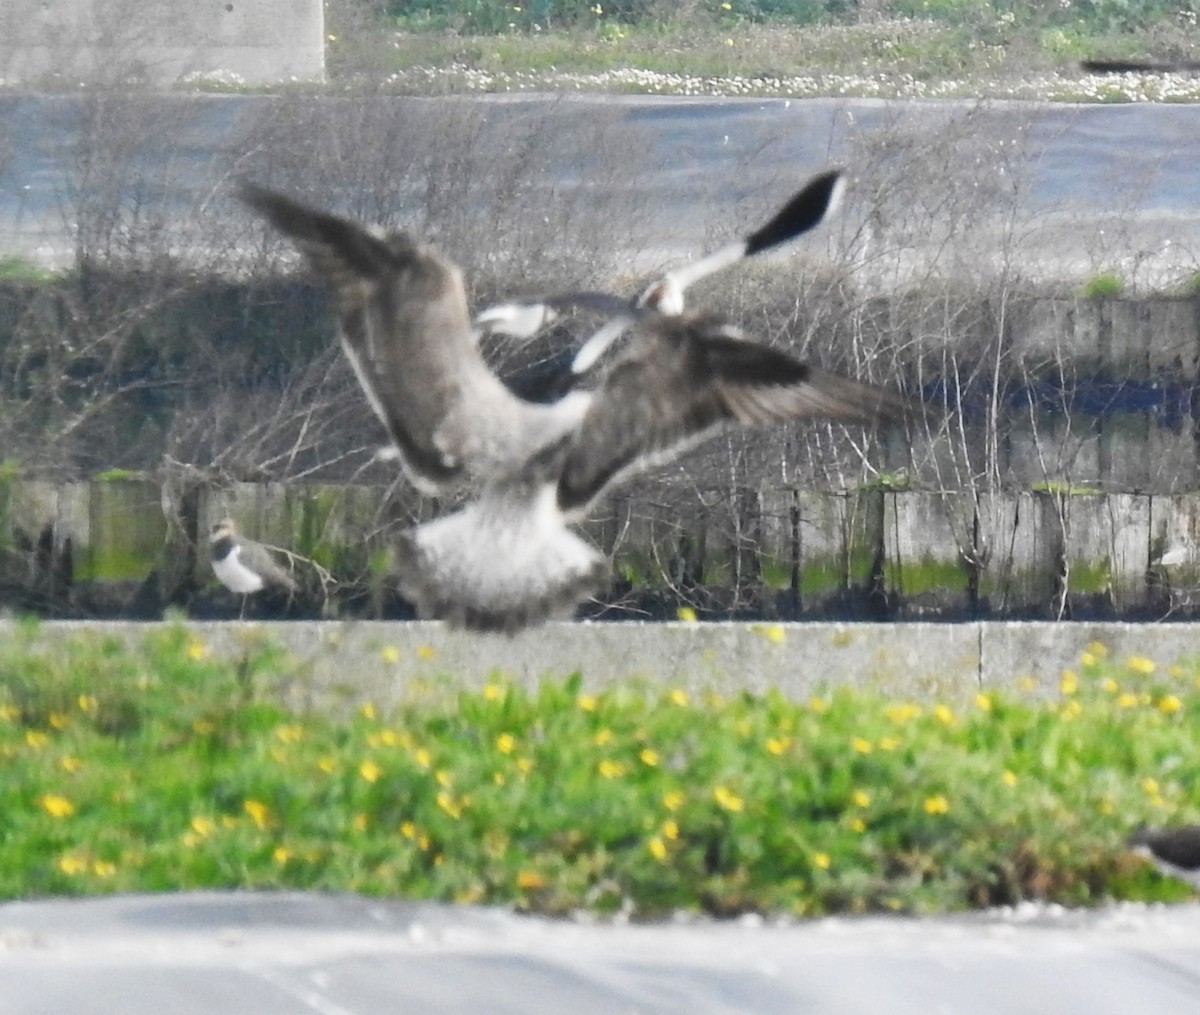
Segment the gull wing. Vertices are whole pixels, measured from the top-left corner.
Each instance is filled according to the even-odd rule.
[[[631,469],[675,456],[719,424],[764,425],[794,420],[820,418],[863,423],[902,415],[908,407],[904,399],[882,389],[811,367],[788,354],[748,340],[728,324],[706,319],[664,316],[646,323],[629,349],[614,363],[566,450],[558,487],[558,503],[563,511],[578,511],[597,497],[606,486]]]
[[[402,232],[381,236],[351,221],[309,207],[264,188],[248,183],[241,186],[240,198],[293,240],[334,295],[342,344],[368,400],[387,429],[413,482],[428,493],[454,483],[469,466],[470,445],[475,428],[485,426],[488,409],[506,410],[513,398],[485,365],[473,340],[461,274],[455,265]],[[477,406],[481,421],[470,418],[467,407]]]

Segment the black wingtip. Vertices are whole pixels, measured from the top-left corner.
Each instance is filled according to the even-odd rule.
[[[1173,63],[1167,62],[1121,60],[1097,60],[1084,60],[1080,62],[1080,67],[1083,72],[1093,74],[1152,73],[1193,72],[1200,70],[1200,62],[1186,61]]]
[[[844,175],[842,170],[834,169],[818,175],[811,180],[766,224],[746,238],[746,255],[750,256],[785,242],[815,227],[836,209],[844,184]]]

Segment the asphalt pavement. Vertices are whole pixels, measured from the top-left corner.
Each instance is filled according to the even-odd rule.
[[[775,923],[755,918],[726,922],[686,919],[648,925],[533,918],[502,910],[302,893],[190,893],[75,900],[18,901],[0,905],[0,1014],[5,1015],[225,1015],[229,1013],[351,1015],[389,1012],[548,1015],[687,1015],[765,1013],[785,1015],[1018,1015],[1193,1015],[1200,1010],[1200,905],[1160,906],[1122,904],[1088,912],[1036,905],[945,918],[870,917]]]

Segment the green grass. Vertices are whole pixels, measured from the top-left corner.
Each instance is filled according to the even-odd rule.
[[[1031,898],[1086,905],[1108,898],[1181,899],[1190,890],[1160,878],[1121,847],[1134,823],[1195,819],[1200,808],[1200,758],[1194,748],[1199,668],[1161,672],[1148,660],[1109,660],[1096,645],[1049,699],[1030,688],[981,696],[969,707],[903,702],[845,688],[802,703],[779,694],[699,697],[676,688],[630,685],[589,694],[576,675],[530,693],[497,679],[479,691],[417,685],[400,707],[297,710],[281,705],[280,682],[296,679],[295,663],[266,642],[250,642],[233,658],[219,659],[181,625],[153,629],[139,646],[94,636],[50,641],[29,624],[0,646],[0,813],[0,897],[217,888],[298,888],[502,904],[551,914],[581,909],[652,916],[679,910],[729,915],[751,910],[809,915],[840,911],[939,912]]]

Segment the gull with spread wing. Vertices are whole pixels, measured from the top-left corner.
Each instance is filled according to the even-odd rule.
[[[905,415],[909,403],[884,389],[828,373],[750,339],[721,318],[637,307],[630,317],[631,338],[599,371],[592,388],[579,383],[551,404],[534,404],[510,392],[483,361],[469,317],[461,274],[455,265],[401,231],[384,235],[248,183],[241,197],[294,240],[333,291],[341,341],[369,401],[389,431],[405,470],[420,489],[437,493],[469,480],[477,494],[464,508],[411,529],[401,540],[398,571],[402,590],[424,615],[471,628],[513,631],[571,611],[603,583],[608,569],[605,557],[570,529],[608,487],[649,464],[673,457],[723,425],[758,425],[819,418],[864,423]],[[838,190],[836,175],[824,189],[825,199],[804,210],[813,225],[824,217]]]

